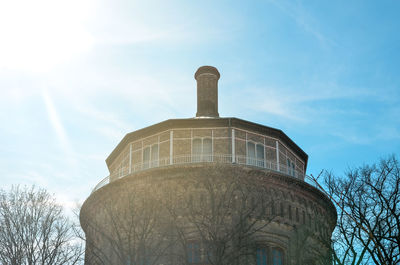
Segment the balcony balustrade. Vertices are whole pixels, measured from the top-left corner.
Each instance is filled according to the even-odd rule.
[[[122,167],[111,175],[108,176],[99,182],[92,191],[93,192],[110,183],[110,180],[114,181],[115,180],[135,173],[154,168],[160,168],[174,165],[178,165],[200,163],[211,163],[234,164],[245,165],[258,168],[264,170],[278,172],[297,179],[304,180],[304,175],[303,173],[281,164],[278,166],[275,161],[271,161],[264,159],[262,160],[246,156],[242,156],[236,155],[236,156],[220,154],[212,154],[208,155],[185,155],[175,156],[171,158],[169,157],[162,158],[158,160],[147,161],[139,163],[133,164],[130,166]]]

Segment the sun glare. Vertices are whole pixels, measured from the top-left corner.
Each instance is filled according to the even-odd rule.
[[[74,0],[65,1],[49,0],[39,0],[35,1],[27,0],[0,1],[0,68],[34,71],[45,71],[50,69],[56,65],[63,63],[69,60],[74,56],[90,49],[92,42],[92,37],[85,28],[85,23],[90,15],[90,3],[84,0],[80,1]]]

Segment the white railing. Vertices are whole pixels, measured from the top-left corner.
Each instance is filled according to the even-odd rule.
[[[110,179],[115,180],[137,172],[138,172],[153,168],[158,168],[173,165],[200,163],[214,163],[235,164],[246,165],[255,167],[266,170],[279,172],[304,181],[304,174],[298,171],[281,164],[279,166],[279,170],[275,161],[266,160],[262,160],[250,157],[236,155],[233,160],[231,155],[217,154],[209,155],[186,155],[174,156],[171,161],[170,157],[160,158],[162,159],[133,164],[130,169],[127,165],[127,167],[122,167],[117,171],[102,180],[94,187],[93,192],[110,183]]]
[[[304,181],[310,185],[324,192],[314,178],[308,175],[305,175]]]

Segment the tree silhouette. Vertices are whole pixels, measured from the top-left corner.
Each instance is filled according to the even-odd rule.
[[[81,242],[76,236],[74,232],[74,226],[67,217],[63,215],[62,207],[57,204],[52,196],[44,190],[33,187],[29,189],[27,188],[22,189],[17,186],[8,191],[0,190],[0,264],[8,264],[15,265],[30,264],[28,265],[41,264],[48,265],[53,264],[62,265],[79,264],[81,261],[83,250]]]
[[[333,254],[334,264],[366,264],[370,262],[374,264],[385,265],[399,264],[400,260],[400,203],[400,171],[399,162],[394,155],[387,159],[383,159],[377,164],[363,166],[348,171],[344,177],[337,177],[330,173],[323,174],[323,185],[318,184],[318,178],[311,177],[316,184],[328,195],[335,204],[338,210],[338,219],[337,228],[334,237]]]

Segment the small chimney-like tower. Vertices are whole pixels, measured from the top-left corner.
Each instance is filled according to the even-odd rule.
[[[197,81],[197,110],[196,117],[200,117],[219,118],[218,107],[218,81],[220,77],[220,74],[216,68],[211,66],[202,66],[197,70],[195,74],[195,78]]]

